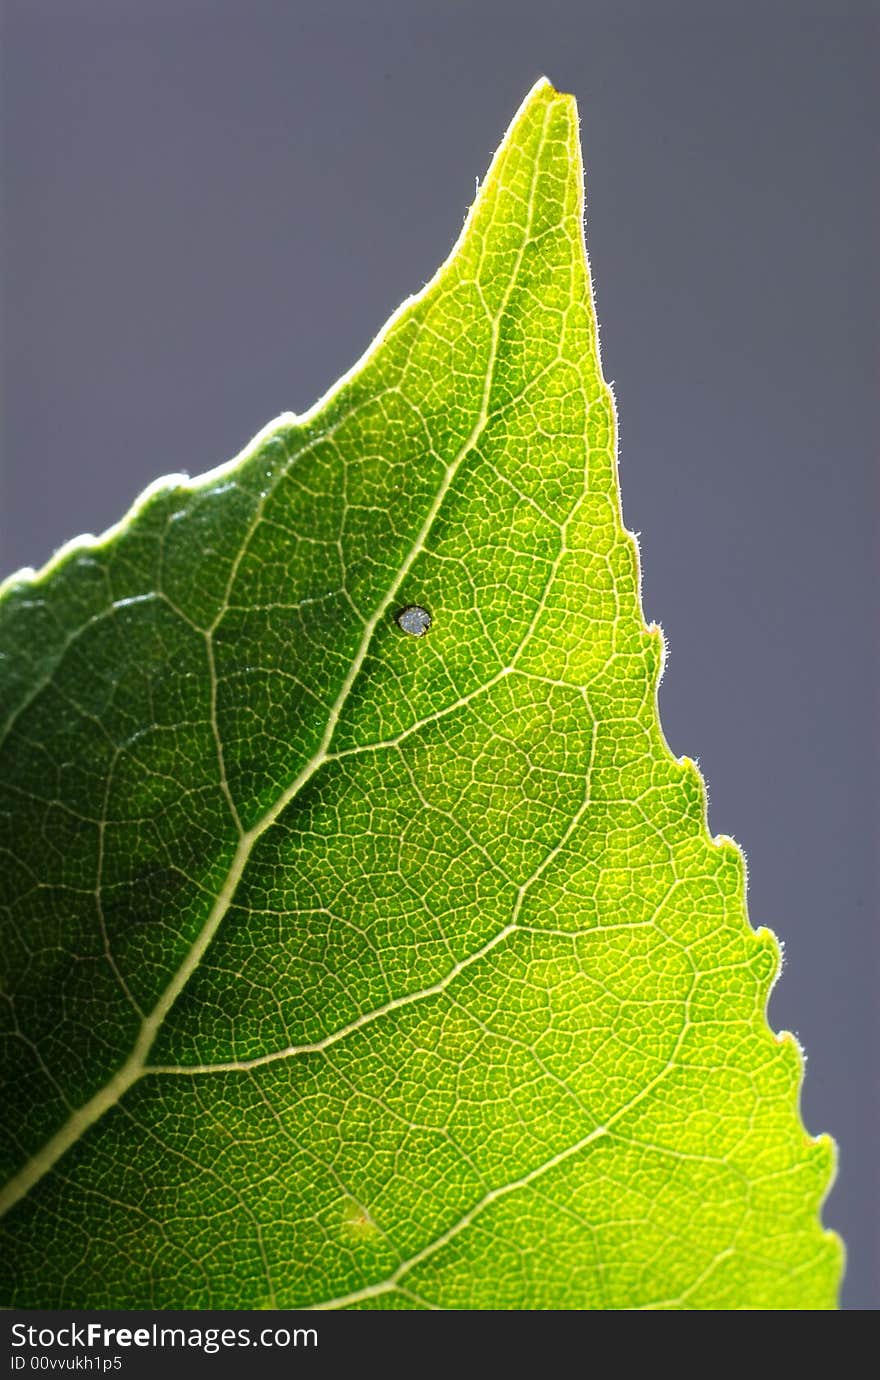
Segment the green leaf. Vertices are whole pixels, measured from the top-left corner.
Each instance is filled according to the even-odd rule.
[[[708,835],[703,784],[694,763],[671,755],[657,720],[663,634],[642,620],[636,540],[622,526],[617,488],[614,401],[602,378],[582,232],[583,192],[574,100],[539,82],[515,118],[448,262],[420,295],[404,303],[360,364],[305,417],[280,417],[234,462],[194,482],[178,477],[156,484],[115,531],[65,547],[44,571],[7,581],[0,620],[4,882],[3,1299],[18,1306],[526,1309],[833,1309],[842,1250],[817,1215],[834,1165],[831,1141],[806,1135],[798,1114],[801,1061],[794,1038],[769,1031],[764,1006],[780,960],[775,939],[746,920],[743,859],[731,839]]]

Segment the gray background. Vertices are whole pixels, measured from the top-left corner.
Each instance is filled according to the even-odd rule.
[[[64,538],[112,523],[145,483],[166,470],[201,471],[225,459],[280,410],[305,408],[352,362],[400,299],[423,283],[447,252],[496,142],[531,83],[543,71],[580,100],[588,175],[588,231],[606,366],[621,411],[624,516],[642,535],[646,614],[663,622],[671,650],[660,705],[672,749],[698,756],[711,788],[711,828],[736,835],[749,852],[751,917],[776,929],[788,947],[785,973],[771,1000],[772,1023],[796,1030],[810,1055],[802,1105],[808,1128],[830,1130],[841,1142],[841,1170],[825,1216],[848,1240],[847,1308],[877,1307],[876,960],[871,786],[875,767],[874,494],[877,200],[871,165],[876,127],[877,8],[855,3],[580,0],[18,0],[5,4],[2,571],[43,562]]]

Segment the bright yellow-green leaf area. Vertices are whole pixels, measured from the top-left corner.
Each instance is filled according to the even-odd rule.
[[[798,1116],[799,1049],[767,1028],[764,1005],[779,963],[776,941],[746,919],[743,859],[731,840],[707,833],[704,788],[694,763],[670,754],[656,715],[663,635],[643,622],[636,543],[620,520],[613,399],[602,377],[582,233],[583,193],[575,103],[539,82],[503,142],[450,259],[421,294],[405,303],[358,366],[306,416],[281,416],[237,460],[197,481],[162,480],[105,539],[73,542],[42,572],[8,580],[0,607],[4,1064],[2,1302],[17,1306],[371,1309],[827,1309],[835,1307],[841,1248],[818,1218],[832,1172],[832,1143],[807,1136]],[[407,605],[427,611],[430,628],[408,632],[397,619]]]

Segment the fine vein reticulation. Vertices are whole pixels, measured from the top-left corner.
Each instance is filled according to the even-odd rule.
[[[449,260],[421,294],[403,305],[359,365],[306,416],[279,418],[237,460],[199,481],[163,480],[105,539],[73,542],[43,572],[12,577],[0,597],[5,1118],[0,1265],[5,1303],[22,1306],[512,1309],[834,1308],[840,1245],[818,1220],[832,1170],[832,1145],[804,1134],[797,1107],[801,1063],[794,1040],[771,1033],[763,1013],[779,957],[772,935],[747,923],[742,857],[729,839],[708,836],[703,786],[694,764],[669,753],[656,716],[663,637],[641,615],[637,551],[619,516],[614,405],[602,376],[582,234],[583,192],[574,100],[539,82],[512,123]],[[431,611],[413,638],[396,618],[402,607]]]

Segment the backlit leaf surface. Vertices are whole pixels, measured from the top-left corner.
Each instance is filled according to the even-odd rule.
[[[704,788],[694,763],[671,755],[657,721],[663,635],[641,615],[637,550],[619,515],[613,399],[601,375],[582,229],[582,178],[574,101],[539,82],[515,118],[448,263],[418,297],[405,303],[359,365],[308,415],[277,420],[235,462],[197,481],[162,480],[105,539],[72,543],[41,573],[8,581],[0,606],[4,1100],[1,1276],[7,1305],[66,1306],[516,1309],[833,1309],[841,1252],[817,1214],[833,1168],[831,1142],[808,1138],[798,1118],[799,1050],[768,1030],[764,1005],[779,962],[775,939],[746,920],[743,861],[733,842],[707,833]],[[402,608],[425,610],[411,634],[397,620]]]

